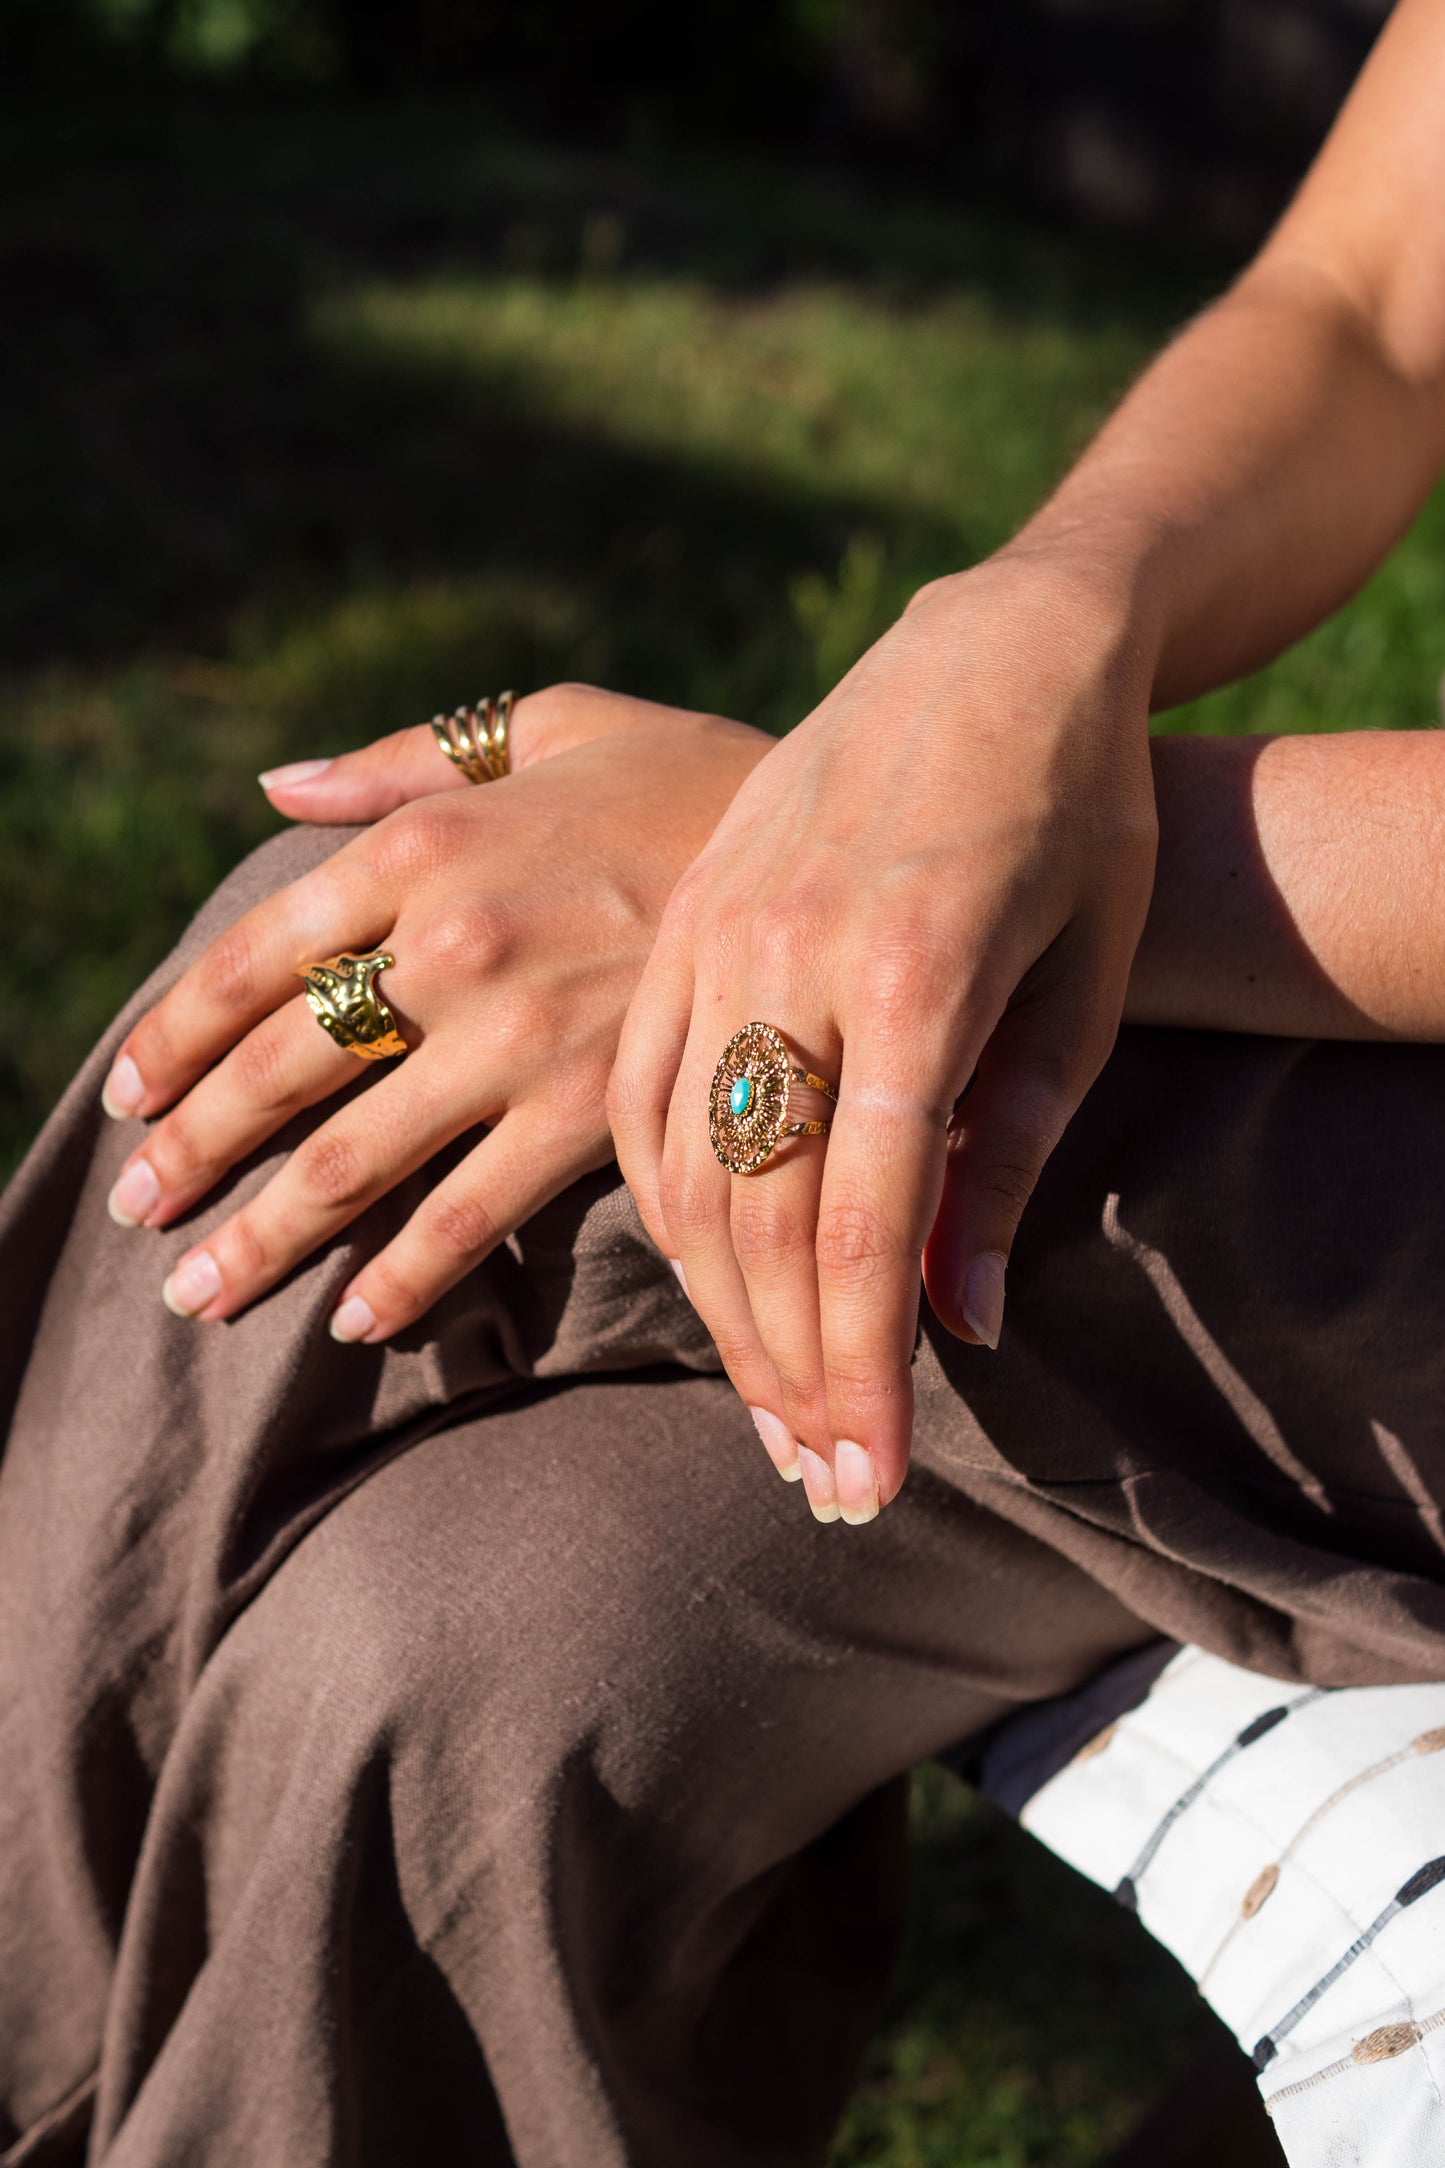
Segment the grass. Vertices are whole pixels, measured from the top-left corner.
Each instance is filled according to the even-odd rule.
[[[831,2168],[1092,2168],[1121,2143],[1167,2086],[1221,2032],[1184,1975],[1104,1893],[1086,1884],[1003,1816],[941,1769],[929,1767],[914,1777],[910,1937],[888,2017],[835,2147]]]
[[[11,1020],[0,1055],[0,1163],[13,1163],[89,1041],[221,874],[274,825],[253,780],[261,766],[362,741],[488,685],[578,676],[787,728],[926,578],[986,553],[1036,501],[1158,342],[1209,290],[1200,275],[745,161],[617,164],[507,137],[484,108],[443,98],[382,108],[191,96],[169,102],[8,114],[0,144],[0,256],[14,331],[0,351],[0,886]],[[936,1772],[917,1787],[915,1928],[894,2008],[836,2152],[836,2168],[1084,2168],[1103,2157],[1210,2026],[1189,1989],[1130,1923]],[[1429,723],[1441,667],[1445,505],[1437,497],[1388,566],[1341,616],[1262,676],[1165,720],[1163,727],[1267,731]]]

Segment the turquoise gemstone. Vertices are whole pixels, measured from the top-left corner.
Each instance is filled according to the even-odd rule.
[[[740,1076],[733,1083],[729,1097],[730,1110],[734,1117],[741,1118],[747,1114],[753,1100],[754,1087],[752,1079],[746,1076]]]

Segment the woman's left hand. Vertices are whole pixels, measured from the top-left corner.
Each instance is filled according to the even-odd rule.
[[[432,1155],[482,1123],[488,1130],[344,1291],[331,1326],[337,1339],[380,1341],[413,1319],[553,1195],[612,1156],[604,1100],[619,1029],[670,889],[769,740],[745,726],[580,687],[561,685],[517,705],[518,772],[476,788],[455,783],[428,730],[408,732],[301,776],[270,777],[271,796],[287,812],[348,822],[385,816],[221,934],[123,1040],[104,1090],[109,1113],[153,1118],[112,1189],[111,1214],[125,1226],[170,1227],[290,1120],[357,1082],[359,1062],[318,1025],[297,986],[298,968],[333,954],[387,948],[396,958],[377,986],[411,1050],[313,1124],[263,1188],[178,1260],[163,1291],[173,1310],[211,1322],[235,1315]]]

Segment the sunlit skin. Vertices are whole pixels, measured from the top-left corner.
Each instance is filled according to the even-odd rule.
[[[277,803],[336,821],[375,823],[323,865],[254,909],[221,935],[123,1041],[105,1089],[111,1113],[156,1117],[112,1188],[112,1216],[150,1228],[168,1226],[292,1117],[356,1081],[357,1061],[317,1025],[294,974],[301,964],[385,944],[397,960],[377,984],[413,1052],[384,1068],[370,1091],[324,1116],[258,1195],[178,1261],[164,1288],[171,1308],[211,1323],[238,1313],[417,1166],[480,1122],[490,1130],[343,1292],[331,1325],[337,1338],[375,1342],[407,1324],[561,1188],[612,1156],[604,1100],[619,1030],[670,887],[769,740],[745,726],[565,686],[519,703],[515,725],[519,770],[504,782],[472,787],[442,760],[429,731],[407,732],[333,765],[306,763],[272,787]]]
[[[576,687],[559,687],[520,706],[518,744],[523,762],[552,761],[547,797],[513,785],[470,791],[442,763],[427,730],[401,732],[357,753],[281,771],[269,789],[278,807],[323,822],[374,824],[339,891],[343,897],[430,852],[436,871],[403,908],[409,950],[444,959],[405,1015],[408,1034],[431,1041],[428,1065],[399,1068],[386,1121],[331,1116],[252,1203],[176,1268],[205,1255],[222,1282],[192,1313],[206,1323],[235,1315],[450,1138],[504,1109],[494,1137],[478,1147],[339,1296],[333,1330],[372,1343],[408,1324],[551,1195],[610,1155],[604,1102],[612,1052],[673,868],[685,863],[693,827],[710,825],[772,742],[749,729]],[[1157,875],[1124,1011],[1135,1022],[1346,1037],[1445,1039],[1445,739],[1432,734],[1362,732],[1310,739],[1161,739],[1150,750],[1161,827]],[[206,952],[121,1046],[107,1096],[119,1116],[141,1078],[140,1110],[153,1118],[116,1182],[117,1212],[145,1228],[167,1226],[302,1106],[323,1103],[354,1076],[351,1061],[315,1027],[288,969],[316,937],[319,887],[313,875],[282,890],[237,929],[258,973],[245,1005],[216,1001],[216,965],[239,952],[234,934]],[[512,953],[454,941],[461,913],[473,929],[500,903],[517,913]],[[524,1016],[490,1078],[473,1050],[518,1001]],[[763,1422],[759,1432],[780,1473],[800,1473],[797,1447],[783,1425]],[[348,1146],[366,1153],[345,1196],[315,1175],[343,1162]],[[446,794],[449,823],[427,828],[424,802]],[[427,975],[397,963],[404,992]],[[615,788],[599,790],[601,760]]]
[[[171,1220],[254,1141],[258,1116],[236,1106],[247,1064],[222,1058],[295,996],[292,960],[385,938],[398,952],[393,1004],[439,1051],[401,1066],[433,1092],[424,1135],[409,1117],[357,1143],[366,1179],[313,1195],[302,1150],[276,1178],[280,1216],[219,1246],[222,1289],[195,1314],[229,1316],[445,1139],[506,1113],[465,1166],[471,1244],[419,1219],[353,1283],[379,1339],[418,1312],[546,1196],[608,1153],[607,1123],[653,1239],[677,1266],[773,1456],[821,1509],[863,1521],[894,1495],[906,1469],[920,1259],[933,1307],[962,1339],[997,1338],[1007,1251],[1040,1166],[1108,1052],[1121,1014],[1142,1021],[1353,1036],[1445,1037],[1437,885],[1445,774],[1437,740],[1402,736],[1148,743],[1147,713],[1255,667],[1325,615],[1378,564],[1425,496],[1445,445],[1445,0],[1403,0],[1300,197],[1253,267],[1156,362],[1051,501],[998,556],[928,589],[810,717],[777,747],[740,728],[565,687],[518,707],[518,755],[536,766],[449,817],[438,882],[364,882],[417,859],[415,798],[460,789],[423,730],[269,785],[274,804],[297,819],[383,822],[356,846],[353,922],[320,924],[307,883],[262,907],[270,959],[227,1006],[205,995],[206,959],[126,1041],[143,1114],[176,1108],[136,1150],[161,1185],[146,1224]],[[753,1017],[782,1025],[808,1065],[842,1085],[833,1133],[747,1180],[727,1176],[708,1148],[706,1093],[718,1052]],[[425,953],[462,892],[495,914],[499,872],[516,951],[457,941],[409,1009],[403,955]],[[486,1006],[539,987],[537,1043],[517,1027],[483,1088],[466,1054]],[[311,1021],[303,1105],[348,1080]],[[591,894],[630,898],[626,954],[596,937]],[[544,816],[564,842],[542,850],[544,759],[597,732],[552,765]],[[587,1025],[568,1029],[557,988]]]
[[[1250,269],[1155,363],[1050,501],[1007,548],[974,569],[933,584],[746,783],[671,901],[624,1033],[611,1096],[618,1155],[652,1236],[681,1266],[740,1393],[800,1440],[810,1499],[833,1502],[835,1449],[846,1440],[844,1508],[862,1517],[895,1495],[908,1461],[920,1261],[934,1310],[961,1338],[994,1341],[1003,1321],[1004,1263],[1041,1166],[1112,1045],[1151,891],[1156,825],[1146,714],[1263,663],[1336,606],[1377,564],[1420,506],[1445,449],[1445,0],[1402,0],[1297,201]],[[754,1016],[785,1029],[811,1067],[841,1083],[832,1136],[759,1180],[732,1179],[715,1161],[698,1115],[720,1047]],[[977,1072],[962,1119],[949,1131],[959,1094]]]

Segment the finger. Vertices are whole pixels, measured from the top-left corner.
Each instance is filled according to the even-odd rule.
[[[675,1267],[677,1260],[662,1203],[662,1171],[668,1119],[679,1069],[686,1049],[693,1004],[692,928],[685,895],[676,892],[662,918],[654,947],[637,985],[624,1022],[608,1088],[607,1113],[618,1162],[648,1234]]]
[[[122,1041],[101,1096],[111,1117],[150,1116],[170,1105],[252,1028],[296,995],[296,971],[305,963],[349,949],[363,951],[377,944],[393,920],[386,900],[389,884],[346,850],[250,910],[214,940],[171,989]]]
[[[797,1443],[798,1465],[814,1517],[829,1523],[840,1517],[833,1476],[820,1332],[815,1246],[822,1163],[821,1140],[797,1139],[783,1144],[780,1158],[753,1175],[732,1177],[728,1231],[765,1367],[759,1389],[766,1392],[768,1375],[776,1380],[777,1406],[786,1434]]]
[[[911,1077],[901,1075],[896,1040],[879,1040],[849,1028],[838,1104],[825,1157],[816,1241],[820,1331],[835,1482],[844,1518],[868,1521],[896,1495],[905,1475],[914,1416],[911,1359],[916,1336],[922,1249],[941,1195],[952,1088],[920,1067]]]
[[[693,1021],[667,1115],[659,1188],[664,1253],[675,1259],[681,1282],[708,1328],[728,1376],[750,1411],[762,1442],[779,1473],[790,1482],[802,1474],[797,1437],[785,1415],[781,1387],[760,1339],[731,1235],[729,1206],[737,1180],[716,1158],[708,1133],[709,1097],[718,1048],[704,1043],[704,1030]],[[716,1004],[704,998],[698,1012],[708,1017]]]
[[[212,1321],[234,1316],[264,1293],[305,1258],[461,1132],[454,1110],[461,1099],[448,1063],[429,1060],[425,1048],[341,1109],[300,1143],[258,1195],[178,1261],[162,1290],[163,1298],[175,1314]],[[466,1096],[474,1108],[479,1098],[474,1087]]]
[[[365,747],[333,757],[299,761],[265,772],[257,779],[273,805],[287,817],[315,824],[368,824],[423,796],[474,786],[440,750],[432,724],[426,723],[389,734]],[[513,773],[620,729],[635,728],[669,711],[583,684],[552,686],[515,700],[508,725],[509,762]]]
[[[430,724],[394,732],[363,748],[334,757],[300,761],[263,773],[257,780],[274,806],[288,817],[317,824],[369,824],[419,797],[470,786],[467,778],[441,752]]]
[[[976,1078],[952,1125],[939,1209],[924,1254],[924,1278],[930,1302],[941,1322],[959,1339],[996,1348],[1003,1323],[1006,1267],[1021,1218],[1047,1160],[1107,1056],[1113,1033],[1099,1029],[1098,1016],[1108,1013],[1106,1000],[1089,1000],[1087,983],[1082,997],[1033,1002],[1004,1016],[980,1056]]]
[[[785,1138],[757,1174],[732,1178],[728,1230],[758,1337],[781,1394],[783,1419],[809,1455],[822,1461],[822,1475],[831,1467],[831,1436],[828,1426],[818,1302],[816,1240],[824,1145],[821,1138]],[[792,1041],[803,1066],[832,1076],[838,1069],[835,1034],[828,1030],[813,1030]],[[810,1501],[818,1486],[809,1482]]]
[[[300,996],[262,1021],[159,1122],[125,1163],[107,1200],[111,1217],[123,1226],[165,1227],[203,1197],[222,1176],[300,1112],[357,1079],[357,1061],[323,1031]]]
[[[601,1162],[595,1153],[578,1153],[575,1124],[563,1129],[546,1109],[525,1106],[506,1114],[486,1138],[433,1190],[396,1237],[356,1275],[340,1296],[329,1327],[333,1338],[343,1342],[379,1343],[421,1315],[441,1296],[562,1189]]]

